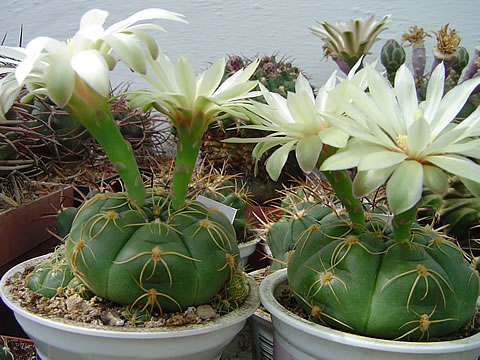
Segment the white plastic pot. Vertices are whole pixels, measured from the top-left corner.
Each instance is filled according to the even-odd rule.
[[[247,242],[238,244],[240,257],[240,262],[238,266],[243,267],[247,265],[249,256],[255,251],[257,243],[261,240],[258,237],[254,239]]]
[[[252,341],[254,360],[273,360],[273,327],[270,314],[260,309],[258,309],[249,319],[250,329]]]
[[[179,359],[211,360],[220,358],[223,350],[227,345],[243,327],[248,317],[255,312],[259,305],[258,286],[253,279],[249,279],[251,291],[243,305],[237,310],[206,323],[179,327],[124,329],[94,325],[84,326],[72,321],[42,317],[24,309],[10,293],[7,279],[42,260],[44,255],[27,261],[16,266],[8,271],[2,278],[0,282],[0,295],[5,304],[13,311],[18,322],[34,343],[41,360],[98,360],[167,359],[174,360]]]
[[[274,360],[335,360],[344,359],[367,360],[466,360],[476,360],[480,354],[480,333],[465,339],[439,342],[408,342],[377,339],[347,333],[335,330],[313,323],[294,314],[279,304],[275,297],[287,285],[287,273],[285,268],[268,276],[260,283],[260,298],[262,303],[271,314],[274,331]]]

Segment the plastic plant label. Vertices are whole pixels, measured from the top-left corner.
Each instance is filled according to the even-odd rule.
[[[208,198],[202,195],[198,195],[197,200],[199,202],[203,204],[206,208],[211,209],[209,208],[214,208],[223,213],[228,219],[232,224],[234,220],[236,215],[237,209],[234,208],[223,204],[214,200]]]

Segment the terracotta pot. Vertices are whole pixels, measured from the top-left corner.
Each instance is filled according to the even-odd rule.
[[[60,186],[60,188],[23,205],[0,212],[0,227],[1,231],[0,240],[0,267],[6,264],[31,249],[37,246],[48,239],[52,236],[47,230],[49,228],[54,229],[55,225],[55,216],[47,216],[55,213],[56,209],[60,209],[60,205],[71,206],[73,197],[73,190],[71,186]]]

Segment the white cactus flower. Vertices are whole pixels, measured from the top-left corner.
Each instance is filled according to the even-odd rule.
[[[103,25],[108,15],[107,11],[96,9],[90,10],[83,15],[80,22],[80,28],[73,38],[66,41],[61,41],[47,37],[38,37],[30,41],[25,48],[0,47],[0,55],[9,57],[8,61],[13,67],[3,67],[0,72],[6,74],[2,80],[0,98],[2,104],[1,115],[10,107],[21,88],[25,85],[29,91],[29,97],[38,94],[49,96],[58,106],[65,106],[71,98],[77,77],[81,79],[92,89],[102,96],[108,96],[110,89],[109,72],[114,66],[117,60],[121,60],[133,70],[142,74],[146,74],[146,63],[143,50],[138,43],[143,42],[150,53],[154,58],[158,56],[159,50],[157,43],[144,29],[163,30],[160,26],[148,23],[136,24],[142,21],[156,19],[165,19],[186,22],[182,15],[161,9],[152,8],[143,10],[136,13],[124,20],[116,23],[104,30]]]
[[[268,173],[273,180],[277,180],[287,160],[290,151],[295,151],[297,161],[303,172],[310,173],[316,166],[325,145],[339,148],[346,145],[349,136],[342,129],[331,126],[329,122],[322,114],[326,112],[330,113],[341,112],[337,105],[329,100],[328,94],[333,88],[337,92],[341,92],[343,88],[341,84],[335,88],[336,82],[336,70],[320,89],[315,98],[311,85],[301,73],[296,80],[295,87],[295,93],[289,92],[286,99],[279,94],[269,91],[260,84],[261,91],[267,103],[253,101],[243,106],[248,110],[247,114],[253,124],[242,127],[270,132],[267,136],[258,138],[231,138],[224,141],[228,142],[243,143],[257,143],[252,152],[253,157],[258,161],[266,151],[278,147],[266,161],[265,165]],[[355,74],[360,62],[348,75],[350,80],[362,88],[366,87],[365,74],[362,70]]]
[[[344,60],[351,67],[363,56],[367,54],[369,50],[378,38],[379,33],[386,29],[386,25],[390,20],[390,15],[386,15],[380,21],[375,21],[373,14],[363,19],[352,19],[345,23],[341,22],[334,25],[324,22],[318,22],[322,27],[310,27],[313,34],[321,38],[324,42],[324,46],[328,50],[328,54]]]
[[[402,213],[414,207],[420,201],[423,185],[438,193],[444,193],[448,188],[448,174],[458,175],[472,192],[480,195],[480,165],[469,158],[480,159],[480,107],[459,124],[454,122],[455,117],[464,105],[473,89],[480,84],[480,79],[468,80],[452,89],[444,97],[444,68],[443,63],[436,67],[429,81],[425,101],[418,103],[414,77],[404,64],[397,71],[394,87],[379,73],[370,66],[366,66],[368,89],[368,93],[351,82],[345,85],[345,98],[333,92],[329,96],[345,111],[344,115],[323,114],[331,123],[347,132],[351,137],[346,147],[327,159],[321,166],[321,170],[336,170],[357,167],[358,171],[353,183],[354,195],[358,197],[364,196],[386,182],[387,199],[391,210],[395,214]]]

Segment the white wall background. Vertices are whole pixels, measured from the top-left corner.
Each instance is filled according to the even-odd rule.
[[[338,0],[334,1],[324,0],[188,0],[99,0],[3,0],[0,15],[0,36],[8,32],[6,44],[13,46],[17,44],[20,25],[24,25],[24,43],[39,35],[65,39],[71,37],[77,31],[80,18],[85,11],[95,7],[111,12],[106,25],[112,24],[143,8],[158,7],[184,14],[187,18],[189,25],[165,21],[158,22],[167,29],[168,33],[155,35],[167,55],[174,59],[180,52],[193,63],[198,72],[222,56],[233,54],[250,56],[276,53],[289,57],[311,77],[312,85],[320,86],[337,66],[331,61],[322,60],[321,39],[310,33],[309,26],[316,25],[315,19],[334,23],[375,13],[377,18],[392,13],[392,20],[387,30],[381,33],[381,39],[374,48],[370,60],[377,56],[384,41],[390,38],[400,39],[403,32],[413,25],[418,25],[428,31],[437,31],[447,23],[456,28],[462,39],[461,44],[473,55],[473,46],[480,43],[480,26],[478,20],[480,12],[480,0],[463,0],[459,1],[445,0],[376,0]],[[119,68],[112,75],[112,84],[134,79],[127,69]],[[431,61],[431,49],[436,40],[432,38],[426,41],[429,65]],[[141,83],[136,80],[134,87]]]

